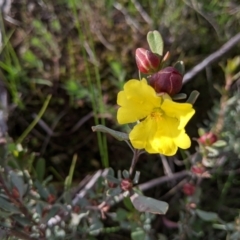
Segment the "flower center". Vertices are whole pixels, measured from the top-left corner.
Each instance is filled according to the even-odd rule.
[[[154,108],[150,115],[150,117],[154,120],[158,121],[162,119],[164,114],[164,111],[160,108]]]

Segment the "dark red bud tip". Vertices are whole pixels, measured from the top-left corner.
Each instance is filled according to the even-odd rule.
[[[218,140],[217,136],[213,133],[211,132],[209,132],[204,134],[197,140],[202,144],[208,146],[210,146]]]
[[[137,66],[140,72],[147,74],[150,74],[158,71],[160,63],[160,56],[150,51],[143,48],[137,48],[136,51],[135,55],[136,61]]]
[[[182,191],[183,191],[185,195],[190,196],[192,196],[195,192],[196,188],[195,185],[194,185],[190,183],[185,183],[187,184],[184,184]]]
[[[183,76],[173,67],[167,67],[154,74],[149,78],[149,84],[154,88],[157,93],[163,93],[163,92],[167,93],[172,96],[173,95],[177,94],[181,89],[182,88],[182,84]]]

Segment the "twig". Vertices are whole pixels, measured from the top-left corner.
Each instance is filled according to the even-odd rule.
[[[105,177],[108,173],[109,169],[105,169],[104,171],[100,170],[97,171],[92,177],[92,178],[85,186],[75,197],[72,201],[72,205],[74,206],[78,203],[80,199],[84,197],[89,190],[90,189],[92,188],[99,178],[101,176]]]
[[[138,150],[134,150],[134,153],[130,168],[129,170],[130,178],[132,177],[134,169],[135,169],[135,165],[136,165],[139,158],[139,156],[144,152],[142,152]]]
[[[160,158],[161,158],[164,169],[164,171],[165,175],[170,176],[173,174],[171,169],[168,163],[167,159],[165,155],[159,154]]]
[[[156,186],[162,185],[163,184],[169,181],[171,181],[183,178],[191,175],[191,172],[187,171],[183,171],[176,173],[170,176],[166,176],[157,178],[149,181],[145,183],[141,184],[137,186],[141,191],[145,191]],[[124,198],[125,197],[123,193],[120,194],[116,196],[108,202],[108,205],[112,207],[113,206],[122,201]]]
[[[89,112],[89,113],[80,119],[73,127],[70,131],[70,133],[72,133],[79,129],[81,126],[91,118],[92,118],[94,114],[92,113],[94,112]]]
[[[116,2],[113,5],[116,9],[120,11],[124,16],[127,24],[134,30],[132,31],[136,31],[136,30],[140,32],[142,32],[142,29],[138,23],[139,22],[137,22],[131,17],[126,9],[126,8],[123,7],[120,3]]]
[[[140,3],[136,0],[131,0],[131,1],[134,5],[135,7],[138,11],[142,17],[145,21],[146,22],[150,25],[154,24],[153,23],[152,19],[151,18],[143,8]]]
[[[183,187],[183,186],[187,181],[187,179],[184,179],[181,181],[167,192],[167,193],[162,196],[161,195],[161,200],[166,200],[168,198],[181,188]]]
[[[231,50],[234,46],[240,42],[240,33],[239,33],[233,37],[219,49],[210,55],[205,59],[197,65],[184,75],[183,81],[183,85],[184,84],[188,82],[196,75],[205,68],[209,65],[216,61],[221,57]]]
[[[154,179],[142,184],[138,185],[138,188],[143,191],[145,191],[156,186],[158,186],[169,181],[180,179],[191,175],[191,172],[184,170],[186,171],[180,171],[182,172],[175,173],[170,176],[165,176]]]
[[[101,176],[105,177],[108,173],[109,169],[104,169],[106,170],[99,170],[93,175],[91,179],[85,186],[75,197],[72,201],[72,206],[76,206],[77,204],[87,193],[95,184]],[[54,227],[52,226],[56,225],[69,215],[70,211],[71,213],[71,208],[69,205],[69,210],[67,211],[60,211],[59,213],[52,217],[48,220],[46,225],[49,227]],[[92,207],[88,207],[89,209]]]

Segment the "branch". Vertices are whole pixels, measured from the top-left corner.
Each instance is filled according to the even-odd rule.
[[[205,68],[209,65],[216,61],[228,52],[237,44],[240,42],[240,33],[239,33],[233,37],[218,50],[213,53],[197,65],[184,75],[183,82],[183,84],[187,83],[189,81],[196,75]]]
[[[191,172],[184,170],[186,171],[180,171],[182,172],[175,173],[169,176],[165,176],[157,178],[154,179],[142,184],[138,185],[138,188],[143,191],[145,191],[156,186],[158,186],[169,181],[180,179],[185,177],[191,175]]]
[[[186,170],[176,173],[173,174],[169,176],[165,176],[157,178],[154,179],[142,184],[138,185],[137,188],[138,188],[142,191],[145,191],[156,186],[162,185],[163,184],[167,182],[179,179],[184,178],[191,175],[191,172]],[[112,207],[113,206],[122,201],[125,197],[123,193],[120,194],[114,197],[113,200],[109,201],[108,204],[108,205]]]

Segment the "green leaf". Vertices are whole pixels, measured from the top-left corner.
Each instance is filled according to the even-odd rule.
[[[71,189],[70,188],[72,184],[72,181],[75,168],[78,156],[77,158],[77,154],[74,154],[70,168],[69,173],[65,180],[64,187],[65,185],[65,190]]]
[[[103,229],[103,223],[97,219],[93,219],[93,221],[90,226],[89,228],[89,232],[91,235],[95,235],[94,236],[99,234]]]
[[[200,137],[206,133],[206,132],[203,128],[199,128],[198,130],[198,134]]]
[[[43,187],[41,183],[37,180],[34,184],[37,189],[39,194],[43,199],[47,199],[49,195],[49,193],[47,189]]]
[[[46,85],[50,87],[54,85],[53,84],[51,81],[45,79],[37,78],[33,78],[35,79],[31,79],[31,82],[41,85]]]
[[[29,226],[33,223],[30,221],[31,220],[27,218],[19,215],[14,215],[13,217],[17,222],[23,226]]]
[[[199,92],[195,90],[193,91],[192,91],[189,97],[186,102],[187,103],[189,103],[194,104],[197,99],[199,95]]]
[[[0,198],[0,209],[3,209],[11,213],[11,214],[18,213],[20,212],[18,208],[14,205],[12,204],[8,201],[2,198]]]
[[[106,178],[108,181],[114,183],[119,184],[120,182],[121,181],[113,176],[109,175],[107,175]]]
[[[119,187],[115,187],[117,188],[111,188],[107,190],[107,193],[106,191],[107,196],[113,196],[111,197],[118,195],[122,192],[122,189]]]
[[[1,206],[0,209],[0,220],[5,218],[5,219],[14,214],[16,213],[14,212],[6,212],[6,211],[1,209]],[[0,221],[0,224],[2,224],[2,221]]]
[[[45,159],[41,158],[39,158],[36,164],[36,169],[37,177],[40,182],[42,182],[44,178],[46,166]]]
[[[186,97],[188,96],[184,93],[180,93],[175,95],[171,98],[174,100],[180,100],[188,98]]]
[[[217,214],[213,212],[208,212],[198,209],[196,209],[196,212],[199,218],[200,217],[202,220],[207,221],[215,221],[219,220],[219,218]]]
[[[137,195],[139,194],[135,194],[130,197],[132,203],[137,210],[141,212],[148,212],[156,214],[165,214],[167,211],[169,206],[168,203],[164,202],[151,198],[143,196]]]
[[[134,240],[145,240],[146,235],[144,231],[142,230],[144,229],[139,229],[141,228],[137,229],[133,232],[131,234],[131,239]]]
[[[183,61],[179,61],[174,64],[174,68],[176,68],[182,76],[183,74],[184,76],[185,71],[185,67]]]
[[[222,230],[231,231],[233,231],[235,228],[235,224],[233,223],[220,224],[216,224],[216,223],[212,225],[213,227],[214,228]]]
[[[206,148],[208,151],[208,157],[217,157],[219,155],[219,151],[216,149],[212,147],[208,146],[206,146]]]
[[[138,184],[140,176],[140,172],[138,171],[136,171],[133,181],[134,184]]]
[[[147,40],[150,48],[152,52],[160,55],[161,57],[163,54],[163,46],[164,48],[163,40],[161,34],[157,31],[156,30],[148,32],[147,36]]]
[[[219,140],[215,142],[212,146],[217,147],[223,147],[227,145],[226,141],[223,140]]]
[[[129,210],[131,213],[134,209],[134,208],[131,201],[129,197],[127,197],[123,199],[124,206],[128,209],[126,210]]]
[[[167,240],[167,237],[166,236],[162,234],[158,234],[158,236],[157,234],[158,240]]]
[[[125,179],[129,179],[130,175],[128,171],[127,170],[123,170],[122,174],[124,178]]]
[[[13,171],[11,171],[10,174],[10,178],[13,184],[17,189],[19,193],[20,197],[21,199],[23,195],[24,194],[26,189],[25,190],[25,186],[24,183],[23,178]]]
[[[108,171],[108,175],[110,176],[114,176],[114,174],[115,174],[113,169],[111,168],[109,168]]]
[[[113,130],[102,125],[97,125],[92,127],[93,132],[98,131],[110,134],[111,135],[115,138],[120,141],[124,141],[129,140],[129,138],[128,134],[121,132]]]
[[[122,221],[126,219],[127,219],[128,213],[129,212],[124,209],[120,208],[118,208],[116,212],[117,219],[118,221]]]

